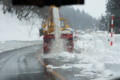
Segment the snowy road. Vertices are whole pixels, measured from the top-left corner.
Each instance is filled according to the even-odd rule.
[[[0,80],[28,80],[26,79],[31,80],[48,80],[46,76],[44,76],[45,74],[43,67],[40,65],[38,61],[35,57],[36,53],[39,51],[40,47],[41,46],[32,46],[34,47],[29,47],[23,48],[16,50],[14,50],[6,52],[0,54]]]
[[[22,48],[14,50],[8,51],[1,53],[0,54],[0,80],[62,80],[60,79],[49,72],[47,72],[43,66],[36,57],[40,51],[41,47],[41,45],[36,45],[38,46],[34,46]],[[56,56],[56,54],[50,55],[47,54],[45,57],[46,58],[42,58],[44,63],[48,65],[52,66],[53,70],[60,74],[66,80],[100,80],[98,79],[103,80],[100,78],[106,78],[114,75],[114,74],[110,72],[106,72],[105,70],[110,70],[111,72],[114,68],[115,70],[113,71],[119,71],[120,69],[118,66],[120,65],[118,64],[114,65],[116,64],[108,63],[107,62],[104,64],[97,64],[92,61],[89,60],[94,59],[94,56],[90,56],[90,59],[87,55],[86,59],[85,56],[82,54],[72,54],[74,55],[67,53],[63,52],[63,53]],[[105,69],[103,68],[105,65]],[[102,65],[104,66],[101,66]]]
[[[39,51],[41,47],[39,46],[34,46],[30,47],[27,47],[19,49],[13,50],[6,52],[1,53],[0,56],[0,80],[61,80],[57,78],[50,73],[46,72],[46,71],[43,67],[39,62],[36,57],[36,55]],[[64,70],[60,69],[56,69],[56,71],[62,75],[65,79],[66,80],[88,80],[87,78],[81,77],[76,78],[73,76],[72,75],[78,71],[76,69],[72,70],[74,69],[68,69]],[[60,65],[62,64],[62,62],[53,60],[45,60],[43,61],[47,64],[51,64]]]

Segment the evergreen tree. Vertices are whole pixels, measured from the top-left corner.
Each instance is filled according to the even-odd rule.
[[[108,31],[108,25],[107,22],[108,24],[106,14],[104,17],[102,14],[99,24],[99,30],[106,31]]]
[[[74,29],[79,29],[83,30],[88,29],[93,29],[94,31],[95,25],[97,22],[97,20],[96,19],[92,17],[83,10],[84,11],[81,11],[78,9],[75,10],[74,8],[69,6],[64,6],[66,7],[61,7],[60,10],[60,16],[66,18],[68,20],[68,24]]]
[[[14,13],[18,16],[16,17],[21,20],[22,19],[28,20],[32,18],[37,18],[35,17],[40,18],[46,19],[48,17],[49,13],[48,14],[49,9],[48,11],[49,8],[47,7],[39,8],[41,7],[33,6],[13,6],[12,4],[12,0],[1,0],[0,3],[4,4],[3,5],[3,13],[5,14],[7,12],[12,13],[10,14]]]
[[[72,6],[62,6],[64,7],[60,7],[60,16],[66,18],[67,21],[71,28],[72,27],[74,29],[80,29],[84,30],[89,28],[94,29],[94,22],[95,24],[97,20],[93,18],[83,10],[83,11],[78,10],[80,9],[75,10]],[[46,7],[40,8],[36,6],[13,6],[11,1],[13,0],[2,0],[3,6],[3,11],[4,13],[8,12],[12,14],[12,13],[16,14],[18,19],[22,20],[23,19],[28,20],[28,21],[33,18],[34,20],[34,18],[45,19],[49,17],[49,7]]]
[[[111,16],[114,15],[115,16],[114,20],[114,24],[115,28],[114,26],[114,32],[118,34],[119,33],[120,35],[120,0],[109,0],[107,4],[107,12],[111,14]],[[110,17],[110,19],[111,19],[111,18]]]

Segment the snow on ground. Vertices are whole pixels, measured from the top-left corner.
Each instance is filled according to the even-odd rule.
[[[12,50],[21,48],[30,46],[39,45],[43,42],[41,41],[7,41],[3,43],[0,43],[0,53],[3,53],[1,52]]]
[[[34,40],[39,40],[39,28],[41,27],[41,23],[40,19],[39,21],[36,19],[34,24],[33,25],[24,21],[25,20],[20,21],[18,20],[16,15],[14,13],[12,14],[9,13],[3,14],[2,5],[0,5],[0,41],[4,41],[15,40],[20,40],[24,41],[29,40],[27,41]]]
[[[41,24],[40,22],[42,21],[35,20],[35,22],[32,26],[30,23],[26,23],[24,20],[20,21],[18,20],[16,15],[14,13],[12,14],[9,13],[3,14],[2,5],[0,5],[0,53],[8,50],[18,49],[19,48],[29,46],[36,45],[40,44],[40,43],[42,39],[42,37],[39,37],[39,30],[38,27],[39,29]]]
[[[72,53],[64,52],[58,54],[56,53],[45,55],[44,54],[43,58],[52,58],[60,60],[67,63],[65,63],[66,64],[60,66],[48,65],[48,67],[51,67],[53,69],[59,69],[57,68],[65,69],[76,68],[80,70],[80,73],[78,74],[74,74],[74,77],[78,77],[83,76],[89,77],[92,80],[104,80],[109,79],[116,76],[120,76],[120,44],[120,35],[114,35],[113,44],[113,46],[110,46],[110,34],[109,34],[105,32],[93,32],[95,33],[87,34],[82,34],[77,35],[78,39],[78,40],[74,42],[75,46],[75,49],[80,50],[81,53],[75,53],[77,52]],[[72,63],[68,63],[68,62],[72,61]]]
[[[48,67],[50,67],[53,69],[62,68],[60,69],[64,69],[77,68],[78,69],[80,73],[78,74],[74,74],[74,77],[78,77],[83,76],[88,77],[92,80],[105,80],[112,77],[116,76],[120,76],[120,67],[119,69],[120,63],[120,35],[114,35],[113,42],[113,46],[110,46],[110,34],[105,33],[107,32],[98,31],[90,34],[85,33],[77,34],[78,40],[74,42],[76,51],[73,53],[63,52],[58,54],[56,53],[45,55],[43,55],[43,58],[52,58],[60,60],[64,62],[68,63],[60,66],[48,65]],[[39,36],[38,27],[40,27],[40,24],[31,26],[31,25],[23,23],[25,22],[21,22],[16,18],[17,17],[8,13],[4,14],[3,15],[1,8],[2,10],[2,5],[0,5],[0,53],[4,51],[16,49],[27,46],[36,45],[40,44],[39,43],[39,41],[38,42],[34,41],[31,42],[31,40],[37,40],[42,40],[42,37],[39,39]],[[29,34],[29,33],[32,27],[32,31],[31,34]],[[13,40],[18,40],[16,41],[11,41]],[[18,41],[21,40],[23,41]],[[69,63],[66,62],[71,62]],[[76,52],[77,50],[77,54]]]

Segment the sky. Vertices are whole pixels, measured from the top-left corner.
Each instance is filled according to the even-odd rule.
[[[106,6],[107,0],[85,0],[85,4],[83,5],[78,5],[72,6],[76,9],[78,9],[83,10],[88,13],[92,16],[96,18],[101,18],[99,17],[103,14],[105,14],[106,8]]]

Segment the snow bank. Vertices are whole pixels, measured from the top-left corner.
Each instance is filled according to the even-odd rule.
[[[29,46],[40,45],[42,41],[5,41],[7,42],[2,43],[4,42],[0,43],[0,53],[4,52],[5,51],[17,49]]]
[[[3,14],[2,7],[4,6],[0,5],[0,53],[4,51],[16,49],[23,47],[29,46],[36,45],[40,44],[40,42],[42,39],[42,37],[39,37],[39,29],[37,28],[41,27],[41,21],[35,20],[35,22],[32,26],[30,23],[26,23],[24,20],[20,21],[18,20],[16,15],[14,13],[12,14],[9,13]],[[40,40],[38,41],[35,40]]]
[[[49,65],[47,66],[50,67],[53,69],[59,69],[57,68],[64,69],[77,68],[80,72],[79,74],[75,74],[74,77],[78,77],[83,76],[90,78],[92,80],[109,80],[109,79],[118,75],[120,76],[120,68],[117,72],[113,69],[111,69],[116,67],[119,68],[119,66],[115,66],[115,64],[120,64],[120,35],[114,35],[113,40],[113,46],[110,46],[110,34],[109,34],[106,32],[100,31],[89,34],[80,34],[76,36],[79,38],[78,40],[74,42],[75,46],[75,49],[78,50],[79,53],[76,54],[76,53],[71,54],[67,52],[57,53],[52,54],[44,55],[44,58],[48,58],[57,59],[62,61],[66,63],[64,64],[59,66]],[[108,69],[106,66],[106,64],[110,64],[114,66],[113,67]],[[72,64],[71,62],[72,60]]]
[[[60,53],[55,53],[47,54],[43,54],[43,58],[55,59],[59,59],[62,58],[66,60],[67,59],[71,59],[75,57],[75,55],[71,53],[67,52],[62,52]]]
[[[82,59],[80,62],[88,62],[88,64],[93,64],[93,66],[91,68],[85,69],[88,73],[89,70],[90,73],[90,75],[93,70],[95,73],[99,73],[99,76],[97,75],[95,75],[99,77],[96,80],[102,80],[99,78],[109,78],[113,76],[116,76],[116,72],[110,69],[107,69],[105,65],[106,63],[111,64],[113,64],[114,67],[114,64],[120,64],[120,53],[119,55],[120,51],[120,35],[114,35],[113,40],[113,46],[110,46],[110,34],[106,33],[108,32],[99,31],[91,34],[80,35],[78,36],[80,40],[79,39],[76,43],[78,47],[76,48],[80,48],[84,50],[79,54],[79,56],[78,57]],[[86,75],[86,72],[83,72],[83,74],[85,73]],[[119,70],[118,72],[120,72]]]

